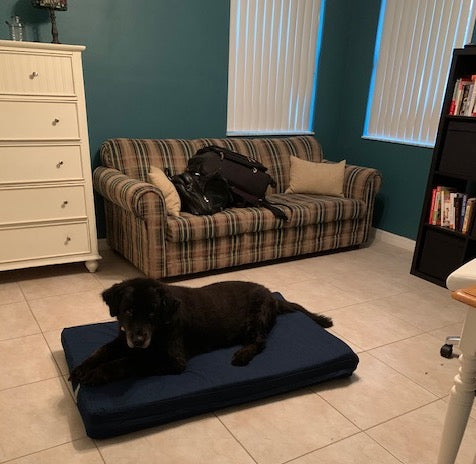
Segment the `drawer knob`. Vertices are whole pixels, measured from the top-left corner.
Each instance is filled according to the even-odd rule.
[[[39,76],[38,72],[34,71],[30,76],[31,79],[33,79]]]
[[[64,208],[68,205],[68,201],[66,200],[64,201],[63,202],[61,206],[63,208]]]
[[[53,121],[53,125],[56,125],[61,121],[57,118],[55,118]]]
[[[56,166],[58,169],[61,168],[61,167],[64,163],[62,160],[58,162]]]
[[[65,243],[63,244],[67,245],[71,240],[71,237],[67,236],[65,240]]]

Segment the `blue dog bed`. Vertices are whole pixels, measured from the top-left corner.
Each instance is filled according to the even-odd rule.
[[[200,355],[189,360],[186,371],[179,375],[154,376],[128,379],[96,387],[80,386],[77,395],[77,405],[84,422],[87,434],[92,438],[106,438],[173,421],[289,391],[339,377],[350,376],[356,368],[359,361],[358,357],[345,343],[326,331],[301,312],[278,316],[277,322],[269,336],[266,348],[245,367],[231,366],[232,355],[238,347],[223,349]],[[115,338],[118,332],[117,322],[111,322],[67,328],[63,330],[61,339],[70,371],[99,347]],[[277,293],[276,298],[283,298]]]

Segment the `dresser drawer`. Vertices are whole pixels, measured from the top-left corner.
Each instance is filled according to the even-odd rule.
[[[0,204],[2,205],[0,217],[0,224],[4,224],[45,220],[52,220],[78,218],[86,217],[84,187],[82,186],[70,186],[66,187],[17,188],[0,190]]]
[[[0,242],[2,245],[0,248],[0,262],[9,262],[27,260],[50,257],[70,255],[90,252],[90,247],[87,223],[77,223],[73,224],[68,224],[21,228],[7,229],[0,230]]]
[[[0,139],[7,140],[33,140],[56,139],[79,139],[79,131],[77,109],[76,103],[71,102],[13,101],[5,100],[0,102]]]
[[[83,174],[81,162],[81,150],[80,146],[40,146],[0,146],[0,183],[7,183],[36,182],[62,180],[78,180],[83,179]]]
[[[37,54],[21,52],[10,52],[0,51],[0,94],[6,94],[29,95],[57,95],[72,96],[76,94],[73,79],[72,56],[62,55],[57,55]]]

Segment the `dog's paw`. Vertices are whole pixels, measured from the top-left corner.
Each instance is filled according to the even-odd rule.
[[[86,365],[80,365],[74,368],[69,377],[69,379],[73,384],[90,385],[97,385],[109,382],[109,380],[101,368],[97,367],[95,368],[89,367]]]
[[[241,351],[239,351],[234,354],[232,359],[231,364],[235,366],[244,366],[248,365],[252,358],[249,354]]]
[[[77,384],[82,382],[82,380],[87,373],[88,370],[83,365],[79,365],[72,370],[70,374],[69,379],[73,384]]]
[[[82,385],[91,386],[95,386],[104,384],[109,382],[110,380],[109,376],[105,373],[103,369],[99,368],[95,368],[87,371],[82,376],[80,382]]]

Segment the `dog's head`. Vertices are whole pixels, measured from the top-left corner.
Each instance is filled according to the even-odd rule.
[[[130,348],[147,348],[150,344],[154,333],[163,328],[165,329],[172,324],[174,316],[179,306],[180,302],[172,296],[166,286],[153,279],[138,278],[124,281],[114,285],[102,293],[103,299],[108,306],[112,317],[116,317],[121,327],[125,332],[127,343]]]

